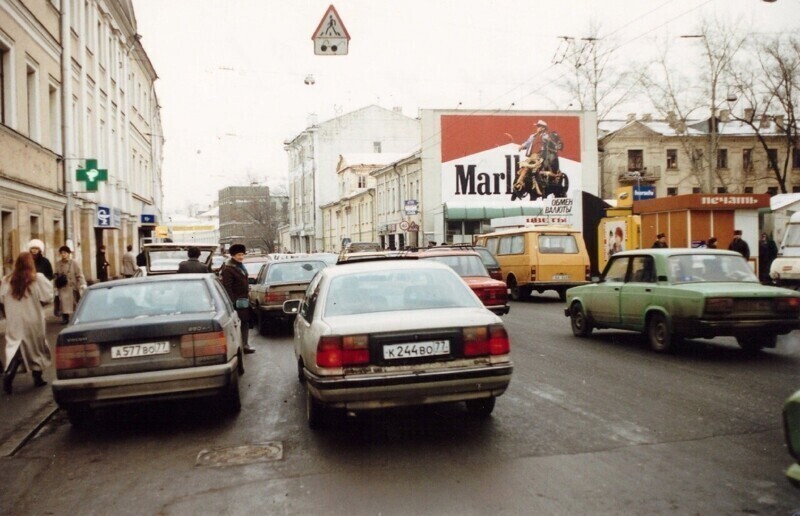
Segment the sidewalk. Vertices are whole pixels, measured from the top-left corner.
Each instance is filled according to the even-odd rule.
[[[57,334],[65,327],[60,322],[60,318],[50,315],[46,317],[47,329],[47,340],[51,350],[53,363],[44,373],[44,378],[49,382],[46,387],[34,388],[31,372],[18,373],[13,384],[13,395],[7,395],[0,390],[0,458],[11,455],[40,423],[55,410],[57,406],[53,400],[52,392],[49,384],[55,376],[55,355],[54,351]],[[4,350],[6,321],[0,318],[0,350]],[[3,367],[7,366],[3,352],[0,356],[3,362]],[[53,307],[48,307],[51,314]]]

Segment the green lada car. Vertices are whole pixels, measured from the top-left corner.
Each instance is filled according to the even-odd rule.
[[[800,488],[800,391],[796,391],[785,403],[783,413],[783,417],[787,446],[790,453],[796,462],[790,466],[786,473],[787,478],[796,487]]]
[[[713,338],[719,336],[734,336],[740,347],[749,352],[776,347],[777,335],[787,334],[800,326],[800,293],[793,290],[761,285],[747,261],[739,253],[722,250],[678,248],[672,249],[647,249],[622,252],[612,256],[597,283],[572,288],[567,291],[565,315],[570,317],[573,335],[587,338],[594,329],[614,328],[641,332],[646,335],[653,350],[668,353],[682,338]]]

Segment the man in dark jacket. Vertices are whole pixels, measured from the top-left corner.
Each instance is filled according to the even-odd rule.
[[[207,265],[198,261],[201,254],[199,247],[193,246],[188,248],[188,260],[184,261],[179,264],[178,273],[209,273],[210,271]]]
[[[108,271],[109,263],[106,258],[106,245],[101,245],[98,250],[96,254],[96,261],[97,275],[98,281],[103,282],[108,281]]]
[[[738,252],[748,261],[750,257],[750,250],[748,245],[742,238],[742,230],[734,230],[734,236],[733,241],[730,243],[728,248],[729,250]]]
[[[657,239],[652,246],[652,248],[668,248],[668,245],[666,241],[666,237],[665,233],[658,233],[657,235]]]
[[[250,346],[248,338],[249,334],[250,309],[248,293],[249,289],[248,277],[248,273],[243,263],[246,252],[245,246],[241,244],[234,244],[229,248],[230,258],[221,268],[219,273],[222,284],[232,302],[236,308],[238,314],[241,321],[241,334],[244,353],[254,353],[255,349]]]

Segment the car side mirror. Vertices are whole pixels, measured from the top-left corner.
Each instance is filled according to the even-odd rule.
[[[254,278],[248,278],[248,285],[249,283],[251,285],[256,284],[256,279]]]
[[[301,301],[300,299],[294,299],[292,300],[288,300],[283,303],[283,312],[287,314],[298,314],[299,308]]]

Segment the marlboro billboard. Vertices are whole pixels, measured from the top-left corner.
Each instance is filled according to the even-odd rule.
[[[436,219],[436,205],[445,216],[449,213],[467,214],[463,218],[480,218],[480,212],[498,217],[520,215],[535,215],[538,219],[581,226],[581,192],[586,191],[597,196],[599,188],[597,161],[596,124],[594,113],[580,112],[503,112],[422,111],[422,155],[424,183],[423,193],[425,212],[432,211],[430,219]]]

